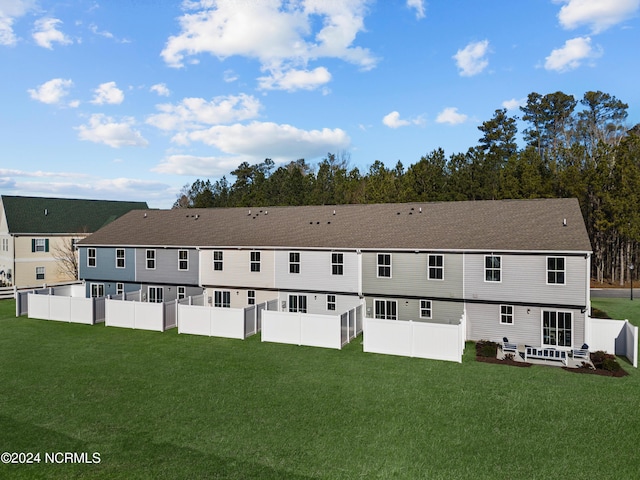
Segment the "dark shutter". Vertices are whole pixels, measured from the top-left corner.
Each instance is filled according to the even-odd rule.
[[[49,252],[49,239],[45,239],[45,252]]]

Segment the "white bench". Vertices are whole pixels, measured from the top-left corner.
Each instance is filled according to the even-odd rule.
[[[563,350],[557,350],[553,348],[542,348],[526,346],[525,349],[525,362],[529,358],[534,359],[545,360],[561,361],[566,367],[567,363],[567,352]]]

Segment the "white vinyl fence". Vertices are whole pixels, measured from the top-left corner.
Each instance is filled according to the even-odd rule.
[[[78,296],[65,296],[52,294],[49,289],[26,293],[28,318],[51,320],[74,323],[89,324],[104,322],[105,318],[104,311],[104,298],[86,298]]]
[[[132,300],[125,300],[113,298],[107,298],[105,301],[105,325],[108,326],[156,331],[162,332],[168,329],[176,327],[177,321],[177,301],[173,301],[164,303],[151,303]],[[132,297],[136,297],[135,293]]]
[[[234,308],[212,307],[200,305],[188,304],[181,302],[178,306],[178,332],[181,333],[239,339],[244,339],[257,333],[261,329],[262,317],[270,302],[268,302],[243,308]],[[275,302],[271,302],[275,306]]]
[[[361,306],[339,315],[324,315],[295,312],[264,311],[262,321],[262,341],[289,344],[340,349],[361,332],[362,323]]]
[[[363,351],[366,352],[441,360],[452,361],[461,363],[465,344],[465,322],[463,317],[459,325],[441,324],[411,321],[385,320],[368,318],[364,318]]]
[[[585,332],[585,341],[588,345],[591,352],[595,351],[602,350],[608,353],[626,357],[637,369],[638,357],[638,327],[631,324],[626,320],[599,319],[587,317]]]

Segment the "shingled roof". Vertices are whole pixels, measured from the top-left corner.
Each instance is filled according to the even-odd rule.
[[[9,233],[14,234],[59,234],[92,233],[133,209],[148,209],[146,202],[137,202],[73,199],[15,196],[2,195],[1,198],[8,227]]]
[[[586,252],[592,251],[577,199],[539,199],[535,200],[515,200],[356,205],[203,209],[188,209],[132,211],[82,241],[80,245],[105,246],[114,245],[129,246],[281,248],[460,250]]]

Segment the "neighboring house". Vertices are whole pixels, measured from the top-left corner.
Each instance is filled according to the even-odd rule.
[[[19,287],[28,287],[67,281],[76,279],[60,259],[72,261],[75,256],[74,247],[75,243],[133,209],[145,209],[148,205],[144,202],[133,202],[71,199],[15,196],[1,195],[0,200],[0,282]]]
[[[591,247],[578,203],[576,199],[544,199],[461,202],[361,205],[132,211],[80,243],[80,278],[86,280],[93,295],[113,290],[116,281],[122,289],[142,289],[147,299],[174,298],[178,290],[206,291],[213,306],[240,307],[277,297],[280,310],[324,314],[341,313],[357,305],[364,305],[367,318],[458,324],[464,316],[469,340],[510,338],[509,341],[566,348],[583,344],[585,321],[590,302],[589,289]],[[125,266],[117,273],[118,254],[125,257]]]

